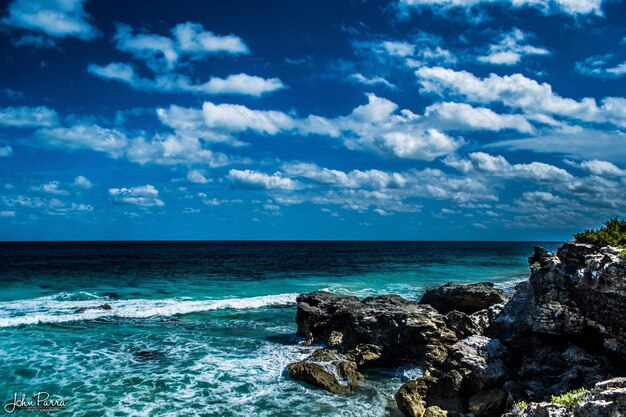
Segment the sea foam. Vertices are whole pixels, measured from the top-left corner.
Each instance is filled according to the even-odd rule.
[[[69,292],[51,296],[0,303],[0,327],[52,323],[59,323],[98,319],[107,317],[130,318],[145,318],[161,316],[170,316],[217,310],[230,309],[240,310],[247,309],[255,309],[267,306],[285,306],[295,304],[297,293],[291,293],[240,298],[203,300],[194,300],[175,298],[151,300],[144,299],[111,300],[107,298],[84,293],[73,295]],[[108,310],[96,308],[104,303],[109,304],[112,308]],[[81,313],[76,313],[76,309],[88,309]]]

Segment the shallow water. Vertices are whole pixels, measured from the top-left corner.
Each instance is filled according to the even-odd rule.
[[[508,291],[528,274],[527,259],[536,243],[444,242],[106,242],[100,243],[0,243],[0,254],[0,397],[3,404],[18,395],[44,391],[69,403],[66,409],[53,415],[98,416],[253,416],[383,416],[397,413],[390,404],[397,387],[420,371],[413,367],[369,372],[366,384],[350,396],[338,396],[289,380],[284,366],[303,357],[314,348],[300,347],[295,332],[295,298],[299,293],[323,289],[362,297],[392,292],[416,300],[426,288],[449,282],[491,281]],[[77,315],[75,309],[110,304],[111,310],[91,309]],[[552,250],[557,244],[541,244]]]

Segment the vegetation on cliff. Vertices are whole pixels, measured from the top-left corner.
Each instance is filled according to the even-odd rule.
[[[626,220],[614,218],[607,221],[603,226],[596,230],[588,230],[574,235],[575,242],[593,244],[599,247],[611,246],[623,249],[626,249]]]

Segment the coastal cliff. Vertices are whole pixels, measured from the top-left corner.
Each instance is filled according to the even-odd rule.
[[[620,258],[620,249],[575,243],[566,243],[553,254],[538,246],[529,260],[531,274],[528,280],[519,284],[510,299],[490,283],[464,285],[450,284],[427,291],[419,302],[409,301],[395,295],[359,299],[321,291],[298,296],[297,334],[307,339],[305,343],[325,345],[324,355],[318,352],[287,367],[291,377],[345,395],[357,388],[363,377],[360,372],[370,367],[390,367],[405,363],[419,364],[422,370],[422,376],[399,387],[395,397],[398,409],[408,417],[473,415],[480,416],[555,416],[626,416],[626,382],[622,379],[610,379],[626,375],[626,261]],[[558,404],[557,396],[582,387],[589,388],[571,405]]]

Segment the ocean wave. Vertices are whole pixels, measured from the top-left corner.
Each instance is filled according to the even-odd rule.
[[[104,297],[86,298],[84,294],[73,296],[68,293],[62,293],[52,296],[0,303],[0,327],[11,327],[25,325],[68,322],[99,319],[107,317],[130,318],[144,318],[179,315],[217,310],[232,309],[238,310],[249,309],[255,309],[268,306],[283,306],[295,304],[297,293],[291,293],[240,298],[204,300],[172,299],[162,299],[154,300],[144,299],[110,300]],[[97,308],[106,302],[112,309],[106,309]],[[80,313],[76,313],[80,309],[85,309]]]

